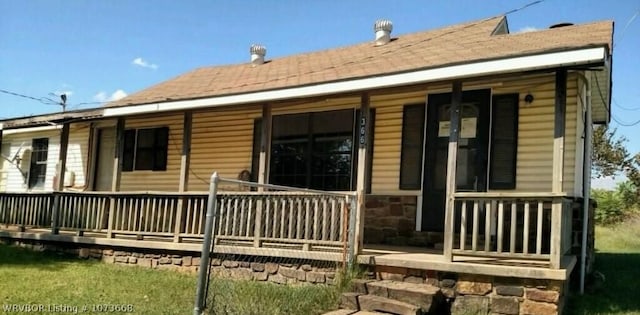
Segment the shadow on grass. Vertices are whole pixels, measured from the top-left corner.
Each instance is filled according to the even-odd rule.
[[[50,270],[56,270],[63,269],[68,263],[82,261],[79,259],[69,254],[49,251],[39,251],[27,248],[23,248],[11,245],[0,244],[0,267],[4,267],[13,265],[28,268],[34,268]]]
[[[568,314],[630,314],[635,313],[640,314],[640,253],[598,253],[596,256],[595,275],[590,278],[587,283],[587,287],[583,296],[577,294],[571,297],[566,309]],[[598,276],[599,272],[603,276]]]

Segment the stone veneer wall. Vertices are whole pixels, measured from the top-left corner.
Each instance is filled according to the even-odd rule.
[[[242,280],[268,281],[280,284],[308,283],[333,285],[339,268],[338,263],[332,262],[270,257],[223,255],[217,255],[212,258],[211,265],[212,274],[227,278]],[[68,244],[22,241],[17,241],[9,239],[0,239],[0,243],[12,244],[40,251],[44,250],[61,252],[87,259],[96,259],[108,263],[157,269],[173,270],[195,274],[199,270],[200,260],[199,253],[158,250],[148,250],[133,248],[101,247],[103,246],[79,247],[74,244]]]
[[[415,222],[417,207],[417,196],[391,196],[367,195],[365,204],[364,225],[364,243],[373,244],[382,244],[407,245],[414,234],[415,228]]]
[[[473,314],[500,314],[523,315],[550,315],[561,314],[567,290],[566,281],[486,276],[467,274],[460,274],[427,270],[419,270],[395,267],[377,266],[371,276],[379,280],[389,280],[416,283],[424,283],[439,287],[448,302],[452,315]]]

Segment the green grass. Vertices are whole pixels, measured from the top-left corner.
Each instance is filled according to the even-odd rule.
[[[13,304],[32,304],[77,306],[80,313],[84,305],[90,306],[98,304],[121,305],[132,305],[135,314],[184,314],[193,308],[196,280],[195,276],[170,271],[145,269],[140,267],[130,267],[107,264],[96,261],[82,260],[53,253],[44,253],[0,244],[0,300],[4,305]]]
[[[86,304],[90,312],[92,305],[132,305],[135,314],[188,314],[192,312],[195,295],[196,275],[165,270],[153,270],[140,267],[121,266],[90,260],[84,260],[50,252],[37,252],[26,249],[0,244],[0,304],[63,305],[78,307],[79,313]],[[337,286],[305,285],[289,286],[258,282],[222,280],[211,281],[208,314],[320,314],[324,310],[335,309],[341,288]]]
[[[568,314],[613,314],[617,315],[630,314],[640,314],[640,217],[634,217],[620,224],[612,226],[596,226],[596,255],[595,270],[604,277],[591,277],[587,291],[583,296],[574,295],[570,300],[567,308]]]
[[[222,280],[213,282],[211,290],[217,294],[211,296],[208,302],[209,314],[228,314],[259,315],[263,314],[280,315],[294,315],[321,314],[336,307],[339,296],[339,289],[333,286],[311,285],[286,286],[263,282],[254,282]]]

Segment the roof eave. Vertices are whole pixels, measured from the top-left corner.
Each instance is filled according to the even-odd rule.
[[[508,73],[519,72],[602,63],[607,61],[607,51],[605,46],[583,48],[532,55],[520,56],[474,62],[413,71],[334,82],[321,83],[311,85],[245,93],[188,100],[173,101],[105,108],[103,116],[110,117],[137,114],[193,109],[265,102],[351,92],[432,82]]]

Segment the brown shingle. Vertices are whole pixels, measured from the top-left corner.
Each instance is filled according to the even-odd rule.
[[[522,33],[498,35],[491,35],[504,17],[495,17],[478,21],[446,27],[429,31],[401,35],[388,44],[376,47],[370,42],[344,47],[277,58],[255,67],[249,63],[200,68],[128,96],[106,106],[118,106],[161,102],[169,100],[178,100],[237,94],[351,79],[486,60],[589,47],[604,46],[611,48],[613,25],[612,21],[607,21]]]

